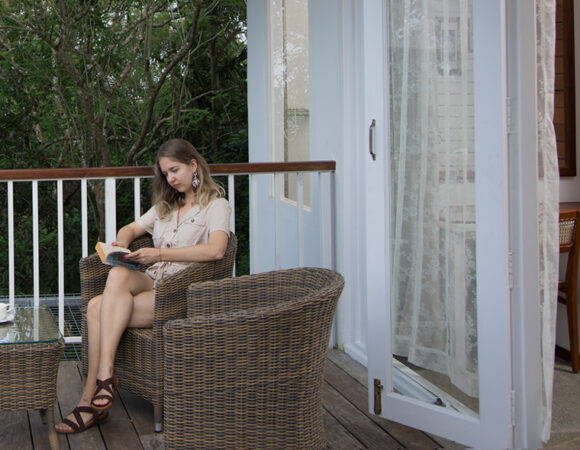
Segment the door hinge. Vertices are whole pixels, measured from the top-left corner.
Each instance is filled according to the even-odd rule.
[[[382,413],[382,394],[383,386],[380,381],[379,379],[374,379],[374,414],[379,415]]]

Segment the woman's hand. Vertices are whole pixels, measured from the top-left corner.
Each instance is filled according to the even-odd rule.
[[[159,261],[159,248],[142,248],[138,250],[130,253],[124,256],[125,259],[136,261],[142,264],[149,264],[154,263]]]

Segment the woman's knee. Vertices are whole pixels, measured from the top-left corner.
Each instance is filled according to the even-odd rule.
[[[102,295],[98,295],[89,301],[87,307],[87,321],[96,321],[100,320],[100,315],[102,299]]]
[[[126,268],[118,266],[114,266],[116,267],[112,267],[108,274],[107,284],[113,283],[117,283],[121,284],[126,283],[130,273],[130,270]]]

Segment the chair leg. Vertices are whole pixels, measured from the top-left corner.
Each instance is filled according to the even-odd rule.
[[[162,423],[163,419],[163,406],[161,405],[154,405],[154,431],[157,432],[162,432],[163,427]]]
[[[566,301],[570,347],[570,353],[572,370],[575,374],[580,371],[579,341],[578,334],[578,310],[576,293],[574,291]]]

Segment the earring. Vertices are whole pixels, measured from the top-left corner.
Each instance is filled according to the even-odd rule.
[[[194,171],[193,175],[192,186],[194,189],[195,190],[198,188],[201,183],[198,177],[197,171]]]

